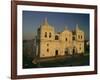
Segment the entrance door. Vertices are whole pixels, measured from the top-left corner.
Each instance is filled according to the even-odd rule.
[[[65,54],[68,55],[68,49],[66,48],[65,50]]]
[[[76,54],[76,50],[77,49],[73,48],[73,54]]]
[[[58,56],[58,50],[55,51],[55,56]]]

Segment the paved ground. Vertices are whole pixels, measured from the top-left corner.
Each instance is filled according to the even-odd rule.
[[[79,56],[75,55],[76,56],[64,56],[60,57],[62,56],[54,57],[50,58],[40,59],[33,60],[33,63],[29,64],[28,63],[25,67],[24,65],[24,68],[39,68],[52,67],[57,67],[70,66],[82,66],[89,65],[89,55],[83,55]]]

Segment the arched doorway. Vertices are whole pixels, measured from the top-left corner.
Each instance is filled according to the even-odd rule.
[[[73,50],[73,54],[76,54],[76,48],[74,46]]]
[[[58,56],[58,50],[55,50],[55,56]]]
[[[65,48],[65,55],[68,55],[68,48]]]

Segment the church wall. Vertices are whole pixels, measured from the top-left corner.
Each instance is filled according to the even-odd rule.
[[[73,35],[72,32],[67,29],[67,28],[63,30],[65,31],[58,33],[55,32],[54,27],[50,26],[47,21],[47,19],[43,25],[41,25],[38,36],[40,38],[38,38],[40,42],[38,43],[39,49],[38,47],[39,56],[42,57],[46,57],[61,56],[66,55],[66,56],[70,54],[71,56],[74,52],[75,53],[79,54],[84,53],[84,32],[78,28],[78,26],[76,27],[75,34]],[[76,39],[73,39],[73,37],[74,35],[74,38]]]
[[[55,56],[54,51],[55,46],[53,41],[45,41],[45,40],[41,42],[41,46],[40,51],[41,55],[40,53],[40,57],[48,57]]]
[[[84,43],[82,42],[77,42],[77,53],[79,54],[84,53]]]

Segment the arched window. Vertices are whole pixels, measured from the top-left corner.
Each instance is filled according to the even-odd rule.
[[[45,37],[47,37],[47,32],[45,32]]]
[[[67,41],[67,38],[65,38],[65,41]]]
[[[49,44],[46,45],[49,46]]]
[[[78,39],[80,39],[80,35],[78,35]]]
[[[59,38],[56,34],[55,39],[55,40],[59,40]]]
[[[49,52],[49,49],[47,49],[47,52]]]
[[[49,38],[51,38],[51,31],[49,34]]]

